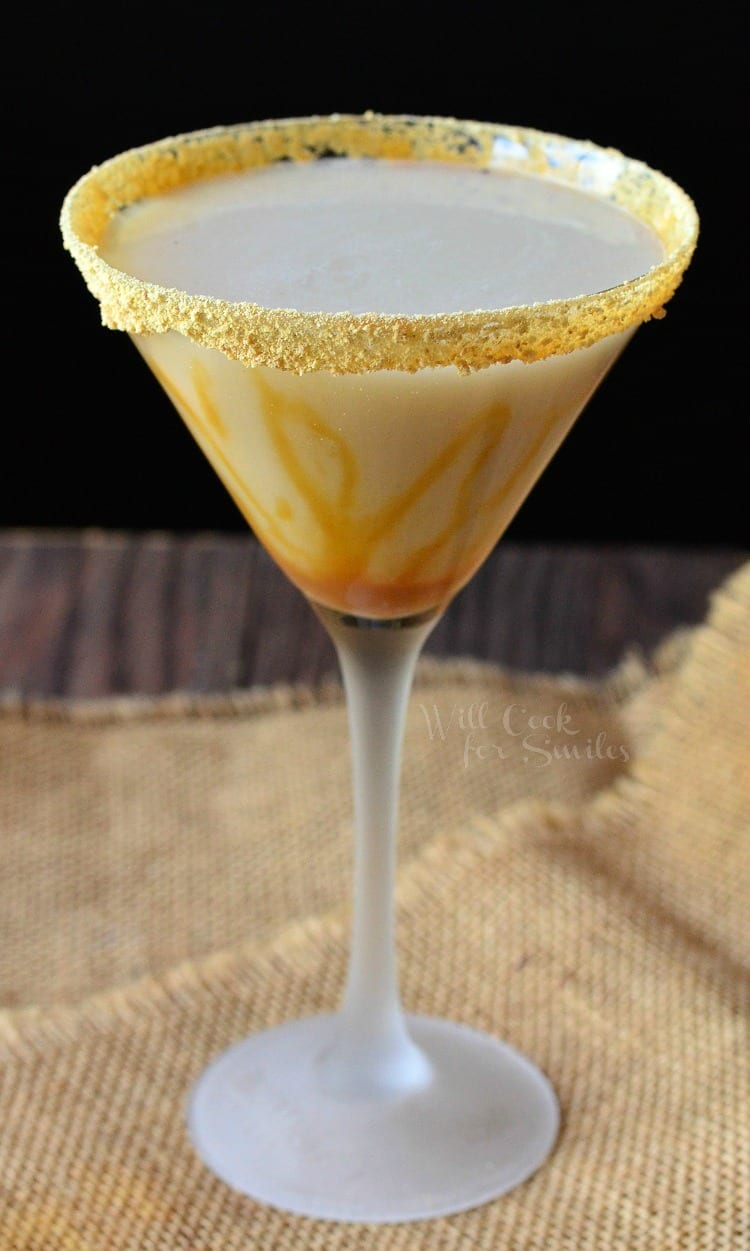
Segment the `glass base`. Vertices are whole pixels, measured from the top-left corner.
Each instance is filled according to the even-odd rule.
[[[292,1021],[246,1039],[219,1056],[201,1075],[191,1096],[187,1125],[196,1150],[208,1167],[233,1188],[268,1205],[302,1215],[331,1220],[386,1223],[418,1220],[459,1212],[498,1197],[531,1176],[552,1149],[559,1128],[559,1108],[550,1083],[534,1065],[510,1046],[462,1025],[429,1017],[407,1017],[410,1036],[425,1054],[434,1072],[430,1082],[414,1093],[376,1098],[345,1099],[323,1093],[320,1061],[334,1042],[337,1017],[330,1015]]]

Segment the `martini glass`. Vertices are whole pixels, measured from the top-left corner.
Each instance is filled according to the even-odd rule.
[[[239,1042],[213,1060],[189,1096],[188,1131],[202,1160],[230,1186],[265,1203],[309,1216],[370,1222],[406,1221],[453,1213],[497,1197],[532,1175],[552,1149],[560,1126],[557,1099],[545,1074],[510,1045],[459,1023],[404,1013],[399,999],[394,927],[394,876],[399,766],[405,711],[419,651],[446,607],[491,550],[604,374],[641,322],[660,315],[690,261],[698,222],[690,199],[670,179],[614,151],[540,132],[473,122],[369,115],[265,122],[199,132],[121,154],[82,178],[66,197],[62,218],[64,240],[101,306],[105,324],[128,332],[263,544],[309,601],[336,646],[347,697],[354,781],[355,871],[349,971],[338,1013],[288,1022]],[[122,211],[241,171],[330,157],[422,162],[523,175],[623,210],[642,225],[656,251],[633,274],[603,289],[475,312],[309,312],[198,293],[131,265],[115,243]]]

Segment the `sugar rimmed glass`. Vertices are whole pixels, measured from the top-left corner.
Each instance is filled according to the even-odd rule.
[[[698,229],[694,206],[671,180],[609,149],[523,129],[431,118],[385,118],[370,114],[249,124],[178,137],[115,157],[80,180],[65,199],[63,235],[109,325],[128,332],[262,542],[309,601],[336,646],[346,692],[352,749],[356,853],[349,969],[339,1012],[290,1022],[238,1042],[213,1060],[190,1094],[187,1126],[198,1154],[224,1182],[261,1201],[305,1216],[392,1223],[453,1213],[497,1197],[530,1176],[551,1152],[560,1126],[557,1100],[546,1075],[508,1044],[456,1022],[405,1014],[398,993],[394,908],[398,780],[404,717],[416,661],[432,628],[496,542],[598,383],[640,323],[661,313],[690,260]],[[533,174],[615,201],[645,222],[663,243],[664,260],[612,289],[527,306],[433,315],[316,314],[230,302],[157,285],[109,265],[101,248],[108,224],[125,206],[201,179],[279,161],[334,156],[448,161]]]

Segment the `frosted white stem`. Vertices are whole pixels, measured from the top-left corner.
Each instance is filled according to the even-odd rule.
[[[346,691],[351,741],[355,817],[354,913],[349,965],[336,1042],[323,1060],[324,1084],[330,1092],[345,1095],[387,1095],[421,1088],[431,1079],[430,1063],[409,1036],[399,1000],[395,935],[395,903],[394,898],[400,761],[406,711],[417,656],[435,621],[362,625],[326,612],[319,613],[336,646]]]
[[[549,1153],[560,1125],[557,1101],[546,1077],[510,1046],[466,1026],[424,1015],[403,1015],[398,995],[394,931],[395,846],[400,752],[405,713],[415,662],[431,623],[358,621],[318,609],[337,647],[347,692],[353,761],[356,836],[354,918],[349,970],[341,1011],[284,1022],[233,1045],[211,1064],[196,1085],[189,1111],[190,1134],[198,1152],[216,1173],[240,1192],[284,1210],[327,1219],[389,1223],[452,1214],[499,1196],[529,1176]]]

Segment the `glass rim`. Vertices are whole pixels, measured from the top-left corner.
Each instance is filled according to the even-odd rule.
[[[298,373],[362,374],[382,370],[409,371],[452,365],[463,373],[511,361],[530,362],[568,353],[663,315],[664,307],[681,282],[697,242],[699,222],[695,206],[686,192],[666,175],[611,148],[529,128],[459,119],[366,113],[256,121],[195,131],[127,150],[95,167],[76,182],[64,199],[60,221],[64,243],[100,305],[104,324],[136,335],[176,331],[203,347],[214,348],[250,367],[261,365]],[[111,266],[99,253],[108,223],[118,211],[142,198],[170,191],[198,180],[290,159],[303,161],[336,156],[358,156],[459,162],[477,168],[540,175],[617,203],[651,228],[664,246],[665,257],[642,275],[603,291],[560,300],[495,309],[413,315],[302,312],[191,294],[145,281]]]

